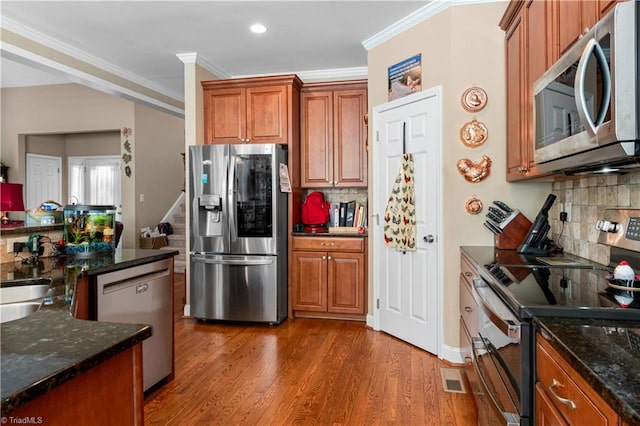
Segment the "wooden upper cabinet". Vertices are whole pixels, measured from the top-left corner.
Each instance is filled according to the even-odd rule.
[[[506,134],[507,181],[522,179],[523,163],[526,153],[526,147],[524,131],[526,121],[524,104],[524,57],[523,53],[525,36],[521,12],[507,30],[506,35],[506,107],[507,111]]]
[[[204,95],[205,139],[206,143],[218,143],[222,144],[233,143],[240,143],[242,139],[246,138],[246,114],[245,89],[241,88],[234,88],[228,89],[220,88],[222,89],[205,90]]]
[[[306,92],[301,93],[301,139],[302,187],[331,187],[333,180],[333,146],[333,91],[320,91]]]
[[[507,113],[507,139],[506,143],[507,159],[507,181],[517,181],[545,176],[537,168],[534,161],[533,96],[533,85],[551,64],[552,41],[549,36],[552,16],[551,2],[540,0],[529,0],[524,2],[511,2],[500,24],[505,31],[506,55]]]
[[[288,109],[287,86],[273,86],[269,87],[248,88],[246,92],[246,97],[247,105],[246,109],[247,115],[247,126],[246,133],[247,137],[251,143],[288,143]]]
[[[619,2],[624,0],[584,0],[576,1],[554,0],[547,0],[553,3],[553,38],[556,42],[553,53],[553,61],[559,59],[587,30],[591,28]]]
[[[204,102],[205,143],[210,144],[243,143],[276,143],[287,144],[292,140],[293,112],[293,92],[297,93],[302,84],[296,75],[210,81],[202,82]]]
[[[301,155],[302,169],[301,186],[309,188],[336,187],[367,187],[367,154],[366,150],[367,128],[364,119],[368,107],[367,100],[367,81],[316,83],[303,86],[301,97]]]
[[[364,117],[367,111],[367,89],[335,91],[333,99],[334,127],[334,186],[353,187],[367,187],[367,154],[366,150],[367,128],[364,121]]]

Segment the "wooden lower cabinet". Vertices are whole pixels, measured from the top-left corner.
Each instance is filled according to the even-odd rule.
[[[142,425],[144,417],[144,405],[142,355],[142,343],[139,343],[63,384],[52,389],[43,395],[7,414],[8,423],[13,423],[12,419],[31,418],[35,424],[58,425],[93,425],[97,426],[126,425]]]
[[[294,237],[290,283],[291,287],[291,303],[294,316],[306,316],[340,318],[363,320],[366,308],[366,258],[364,238]]]
[[[537,376],[535,406],[536,425],[596,425],[617,426],[621,420],[618,415],[551,345],[539,332],[536,336],[536,372]]]

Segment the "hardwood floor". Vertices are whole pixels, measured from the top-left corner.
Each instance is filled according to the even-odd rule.
[[[288,320],[277,326],[238,324],[201,323],[191,319],[182,318],[181,306],[184,295],[184,274],[176,274],[176,356],[175,379],[154,391],[145,399],[145,425],[194,425],[213,424],[236,425],[278,425],[301,424],[326,425],[364,425],[385,424],[408,425],[474,425],[475,408],[471,395],[444,392],[439,368],[452,366],[425,352],[386,334],[369,329],[362,323],[335,320],[299,319]]]

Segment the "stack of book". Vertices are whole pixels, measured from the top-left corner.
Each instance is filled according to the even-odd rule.
[[[367,225],[367,206],[368,205],[354,201],[350,201],[337,203],[332,203],[330,215],[330,227],[329,232],[353,232],[357,233],[359,228],[365,228]]]

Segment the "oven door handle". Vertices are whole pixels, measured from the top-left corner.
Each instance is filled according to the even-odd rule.
[[[489,350],[486,346],[483,338],[473,337],[472,340],[472,350],[473,364],[481,385],[485,394],[488,395],[491,402],[494,407],[502,416],[505,421],[504,426],[520,426],[520,416],[516,413],[511,413],[503,410],[494,394],[489,390],[488,381],[480,367],[478,356],[478,350],[480,349],[489,352]]]
[[[520,339],[520,325],[512,314],[510,319],[506,313],[498,314],[488,300],[489,294],[485,293],[490,292],[496,299],[498,298],[489,287],[481,278],[473,279],[473,285],[481,305],[482,309],[490,320],[502,333],[511,338]],[[498,304],[506,307],[502,301],[495,300],[494,304]]]

